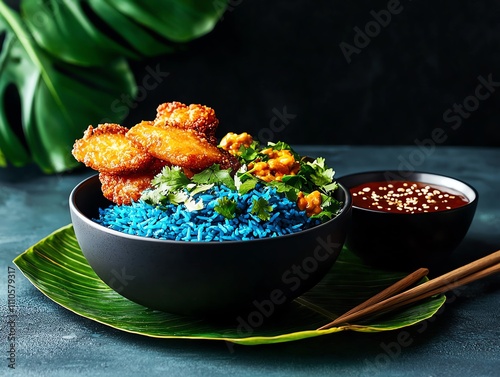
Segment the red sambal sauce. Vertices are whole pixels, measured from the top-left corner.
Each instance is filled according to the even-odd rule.
[[[361,184],[350,189],[352,196],[354,206],[378,211],[396,213],[419,213],[445,211],[466,205],[469,201],[464,195],[454,190],[445,187],[422,182],[404,181],[395,181],[372,182]]]

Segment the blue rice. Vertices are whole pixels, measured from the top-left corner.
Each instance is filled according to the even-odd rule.
[[[130,205],[113,205],[107,208],[99,210],[99,218],[93,220],[98,223],[112,229],[128,234],[167,240],[190,241],[233,241],[248,240],[280,236],[301,231],[319,224],[320,220],[308,218],[304,211],[299,211],[295,202],[289,200],[281,193],[277,193],[275,188],[267,186],[261,186],[242,195],[224,186],[215,186],[208,191],[200,193],[194,196],[197,202],[201,197],[205,208],[188,212],[184,205],[175,205],[170,203],[160,208],[141,201],[134,202]],[[227,219],[213,209],[221,197],[226,197],[236,200],[239,214],[233,219]],[[263,221],[251,212],[254,200],[265,198],[273,209],[269,221]]]

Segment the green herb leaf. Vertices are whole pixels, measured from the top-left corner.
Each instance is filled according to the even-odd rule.
[[[164,204],[168,201],[168,197],[160,190],[156,190],[150,189],[143,192],[140,199],[149,204],[154,206],[156,205],[160,205]]]
[[[243,195],[254,189],[258,182],[258,180],[256,179],[248,179],[240,184],[238,191],[240,195]]]
[[[235,182],[231,175],[231,169],[220,169],[220,164],[215,164],[210,167],[206,169],[201,172],[194,175],[191,179],[194,182],[198,184],[222,184],[231,189],[232,190],[236,190]]]
[[[263,221],[268,221],[270,218],[270,213],[272,212],[273,208],[266,199],[265,199],[261,197],[256,200],[253,200],[253,204],[252,206],[251,213],[256,215],[257,217]]]
[[[335,172],[332,168],[328,168],[325,164],[325,158],[319,157],[312,162],[306,162],[306,165],[311,167],[313,170],[312,174],[310,174],[310,179],[316,186],[321,187],[332,183]]]
[[[223,216],[228,219],[232,219],[235,218],[237,210],[237,202],[233,199],[231,199],[227,197],[222,197],[216,202],[218,203],[214,208],[215,211]]]
[[[177,205],[185,202],[190,199],[188,193],[184,189],[190,184],[190,180],[184,173],[180,167],[174,166],[173,167],[165,166],[160,173],[153,178],[151,182],[152,187],[141,194],[141,199],[147,203],[153,205],[163,205],[169,202]]]
[[[268,145],[272,147],[273,150],[289,150],[293,152],[293,151],[292,147],[288,144],[282,141],[279,141],[275,143],[269,141]]]
[[[181,168],[177,166],[170,167],[166,165],[159,174],[158,174],[152,179],[151,184],[155,187],[170,191],[175,191],[188,185],[190,182],[189,178],[185,175]]]
[[[298,196],[299,190],[296,188],[283,182],[277,181],[272,181],[267,183],[267,185],[276,188],[276,192],[279,193],[284,193],[289,200],[292,201],[296,201]]]
[[[188,187],[187,188],[190,192],[191,196],[193,196],[199,193],[207,191],[215,185],[213,184],[202,184],[198,185],[194,184],[190,184],[186,186]]]
[[[253,161],[257,158],[259,157],[258,146],[258,142],[254,141],[249,147],[244,146],[246,145],[241,145],[239,149],[239,156],[238,154],[239,159],[245,163],[248,163]]]
[[[328,193],[331,192],[335,191],[338,187],[338,186],[337,182],[332,182],[332,183],[325,185],[321,187],[324,191]]]
[[[303,175],[299,174],[295,174],[297,175],[284,175],[282,178],[282,182],[299,190],[301,190],[304,184],[308,183],[306,179]]]
[[[167,200],[171,203],[175,205],[177,205],[185,203],[189,198],[189,196],[186,191],[182,190],[178,190],[180,191],[173,192],[169,192],[167,195]]]
[[[200,198],[197,202],[192,196],[188,196],[184,202],[185,207],[188,212],[191,212],[196,210],[200,210],[204,208],[204,204],[202,199]]]
[[[325,221],[330,219],[336,216],[341,208],[343,204],[331,196],[321,193],[322,203],[321,202],[322,211],[319,213],[310,217],[315,218],[322,220],[320,221]]]

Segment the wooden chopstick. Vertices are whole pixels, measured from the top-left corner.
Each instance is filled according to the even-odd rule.
[[[447,273],[408,290],[387,298],[380,300],[380,297],[385,296],[384,291],[364,302],[348,312],[342,315],[333,321],[317,329],[324,330],[340,324],[354,321],[367,316],[395,309],[414,302],[433,296],[433,295],[443,293],[500,271],[500,250]],[[402,286],[414,276],[418,276],[418,270],[385,290],[386,291],[393,289],[397,291],[398,287]],[[400,285],[401,281],[405,282]]]
[[[459,287],[467,284],[476,280],[483,278],[492,274],[500,272],[500,263],[471,274],[463,278],[442,286],[430,291],[426,292],[419,296],[416,296],[407,300],[403,301],[395,306],[391,307],[391,310],[435,295],[447,292]]]
[[[377,294],[369,299],[363,302],[357,306],[342,315],[338,317],[333,321],[326,325],[319,328],[318,330],[322,330],[334,326],[339,323],[343,322],[344,319],[354,313],[364,309],[384,300],[402,291],[418,281],[428,274],[428,269],[424,268],[420,268]]]

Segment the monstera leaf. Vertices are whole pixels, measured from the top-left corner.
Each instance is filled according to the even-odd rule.
[[[103,121],[120,123],[129,112],[129,102],[122,99],[133,99],[138,89],[126,58],[138,59],[170,52],[182,43],[198,37],[210,31],[226,9],[219,5],[226,0],[218,0],[216,7],[212,2],[188,0],[154,0],[141,2],[137,0],[22,0],[21,5],[22,17],[0,0],[0,166],[22,166],[33,161],[46,173],[67,171],[79,165],[70,154],[74,140],[82,136],[84,128]]]
[[[43,0],[22,0],[21,9],[27,24],[35,39],[43,48],[65,60],[76,64],[89,65],[106,65],[114,57],[120,55],[136,59],[174,51],[179,43],[186,42],[203,35],[210,31],[223,13],[225,7],[215,6],[213,1],[178,0]]]
[[[93,68],[83,68],[63,63],[52,58],[34,43],[18,15],[0,1],[0,31],[4,36],[0,60],[0,148],[6,160],[18,167],[32,161],[36,162],[44,172],[50,173],[65,171],[77,165],[70,152],[75,139],[81,136],[83,131],[89,124],[97,122],[106,117],[110,121],[120,122],[123,115],[111,112],[112,106],[122,92],[134,96],[136,88],[133,76],[126,62],[121,59],[116,59],[105,67]],[[20,121],[12,113],[19,101]]]

